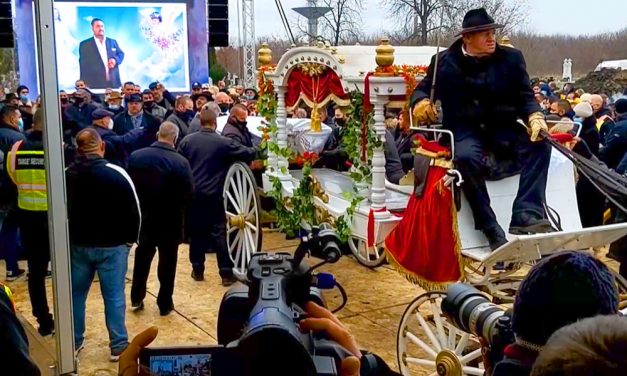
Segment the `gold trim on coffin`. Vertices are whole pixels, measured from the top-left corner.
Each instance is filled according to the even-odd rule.
[[[328,68],[326,65],[318,63],[302,63],[297,65],[297,68],[303,72],[304,73],[312,77],[319,76],[323,74]]]

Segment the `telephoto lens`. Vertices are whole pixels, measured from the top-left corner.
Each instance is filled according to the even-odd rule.
[[[500,328],[499,319],[506,313],[501,307],[491,302],[479,291],[471,286],[464,284],[458,283],[448,286],[446,298],[442,301],[441,306],[443,314],[457,327],[463,330],[474,334],[492,344],[496,341],[499,342]]]

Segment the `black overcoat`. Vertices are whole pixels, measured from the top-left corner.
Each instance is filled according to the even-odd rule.
[[[441,101],[443,114],[443,127],[454,132],[457,141],[471,135],[486,137],[502,134],[505,129],[510,128],[518,132],[524,129],[515,122],[519,118],[527,122],[529,114],[542,111],[536,101],[531,88],[524,58],[521,52],[513,48],[498,46],[491,56],[483,58],[467,57],[462,50],[462,40],[459,39],[448,49],[439,53],[438,72],[436,78],[435,99]],[[426,77],[417,86],[411,98],[412,106],[419,101],[429,97],[433,79],[435,62],[435,55],[431,61]]]
[[[191,200],[193,191],[193,179],[189,162],[172,147],[166,143],[156,142],[149,147],[133,152],[129,160],[128,171],[135,185],[139,199],[142,213],[142,222],[140,236],[140,241],[156,243],[163,242],[182,242],[183,219],[188,205]]]

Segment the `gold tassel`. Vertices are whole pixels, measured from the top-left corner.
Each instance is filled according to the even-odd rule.
[[[390,251],[386,247],[386,256],[387,260],[392,267],[393,268],[410,282],[422,288],[426,291],[446,291],[449,285],[459,281],[437,282],[429,281],[419,276],[415,273],[408,270],[401,265],[395,260]]]

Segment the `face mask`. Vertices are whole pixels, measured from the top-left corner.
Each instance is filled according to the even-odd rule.
[[[114,126],[114,121],[110,118],[108,122],[107,127],[110,130],[112,130]]]
[[[221,103],[223,104],[219,104],[219,107],[222,113],[226,113],[229,109],[229,105],[225,103]]]
[[[18,130],[19,128],[20,132],[23,132],[24,130],[24,125],[23,120],[21,117],[18,121]]]
[[[68,102],[68,98],[61,98],[60,101],[62,104],[67,104]]]
[[[109,108],[112,109],[116,110],[120,108],[120,105],[118,104],[113,104],[109,105]]]
[[[29,99],[27,96],[20,96],[20,100],[24,103],[27,103]]]
[[[345,125],[346,121],[345,119],[341,118],[337,118],[336,117],[335,122],[338,126],[343,127]]]
[[[250,94],[245,96],[248,100],[254,100],[254,96],[255,98],[254,94]]]
[[[180,118],[187,122],[191,121],[194,117],[195,116],[195,112],[192,110],[187,110],[183,112],[177,112]]]
[[[79,105],[83,103],[84,103],[84,98],[80,97],[75,97],[74,102],[75,104]]]
[[[153,107],[154,105],[154,101],[145,101],[144,103],[144,107],[149,109]]]

